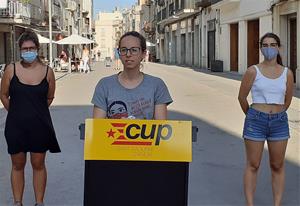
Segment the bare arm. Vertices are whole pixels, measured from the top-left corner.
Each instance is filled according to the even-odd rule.
[[[286,110],[288,109],[291,103],[293,95],[294,83],[293,73],[292,73],[290,69],[288,70],[287,79],[287,83],[286,92],[285,99],[285,103],[284,105]]]
[[[165,104],[158,104],[160,105],[155,105],[154,114],[154,119],[157,120],[166,120],[167,118],[167,105]]]
[[[48,70],[47,80],[49,84],[49,88],[48,92],[47,99],[48,106],[50,106],[53,101],[55,93],[56,84],[55,80],[55,76],[53,71],[50,67]]]
[[[103,110],[96,106],[94,106],[93,111],[93,118],[96,119],[105,119],[107,115],[107,113]]]
[[[249,108],[249,102],[248,104],[247,96],[248,96],[254,81],[256,75],[256,71],[254,67],[249,67],[251,68],[248,68],[243,77],[240,88],[238,98],[240,105],[244,113],[246,114]]]
[[[4,107],[8,112],[9,109],[9,101],[10,103],[9,96],[9,92],[10,82],[12,78],[13,74],[13,65],[11,64],[12,65],[8,65],[5,70],[1,81],[0,98],[2,103]]]

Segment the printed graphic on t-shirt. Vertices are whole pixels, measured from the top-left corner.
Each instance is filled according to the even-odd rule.
[[[130,111],[131,115],[135,117],[139,117],[145,119],[146,119],[146,112],[150,107],[151,109],[151,99],[149,99],[141,98],[137,100],[132,102],[129,102]]]
[[[128,118],[128,114],[127,107],[125,103],[121,101],[115,101],[111,103],[108,108],[108,117],[112,119],[119,119]]]
[[[147,119],[147,115],[145,114],[149,113],[149,109],[151,109],[151,99],[145,99],[144,97],[134,101],[125,103],[122,101],[115,101],[110,104],[108,108],[108,117],[114,119],[130,118],[131,119]]]

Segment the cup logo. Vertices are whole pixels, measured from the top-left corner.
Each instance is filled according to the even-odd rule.
[[[140,145],[149,146],[153,145],[158,146],[162,140],[165,141],[169,140],[172,136],[172,126],[168,124],[154,124],[150,125],[144,124],[140,125],[136,124],[118,123],[111,123],[112,127],[109,131],[105,132],[107,133],[107,138],[110,138],[114,139],[112,145]]]

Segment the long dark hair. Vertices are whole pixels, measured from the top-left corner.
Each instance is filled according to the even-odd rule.
[[[119,45],[118,45],[120,49],[120,47],[122,39],[128,36],[132,36],[138,38],[140,40],[140,44],[142,52],[145,52],[146,50],[146,40],[144,36],[143,36],[139,33],[135,31],[132,31],[128,32],[121,36],[120,40],[119,41]]]
[[[278,47],[281,47],[281,43],[280,38],[275,34],[270,32],[268,33],[267,33],[261,37],[260,42],[260,47],[262,47],[263,40],[266,38],[271,38],[275,39],[275,40],[277,43]],[[283,66],[282,59],[282,58],[278,52],[277,59],[277,63],[281,65],[282,66]]]

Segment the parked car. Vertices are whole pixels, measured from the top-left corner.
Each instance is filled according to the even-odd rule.
[[[111,67],[112,63],[112,61],[111,57],[105,57],[105,67]]]

